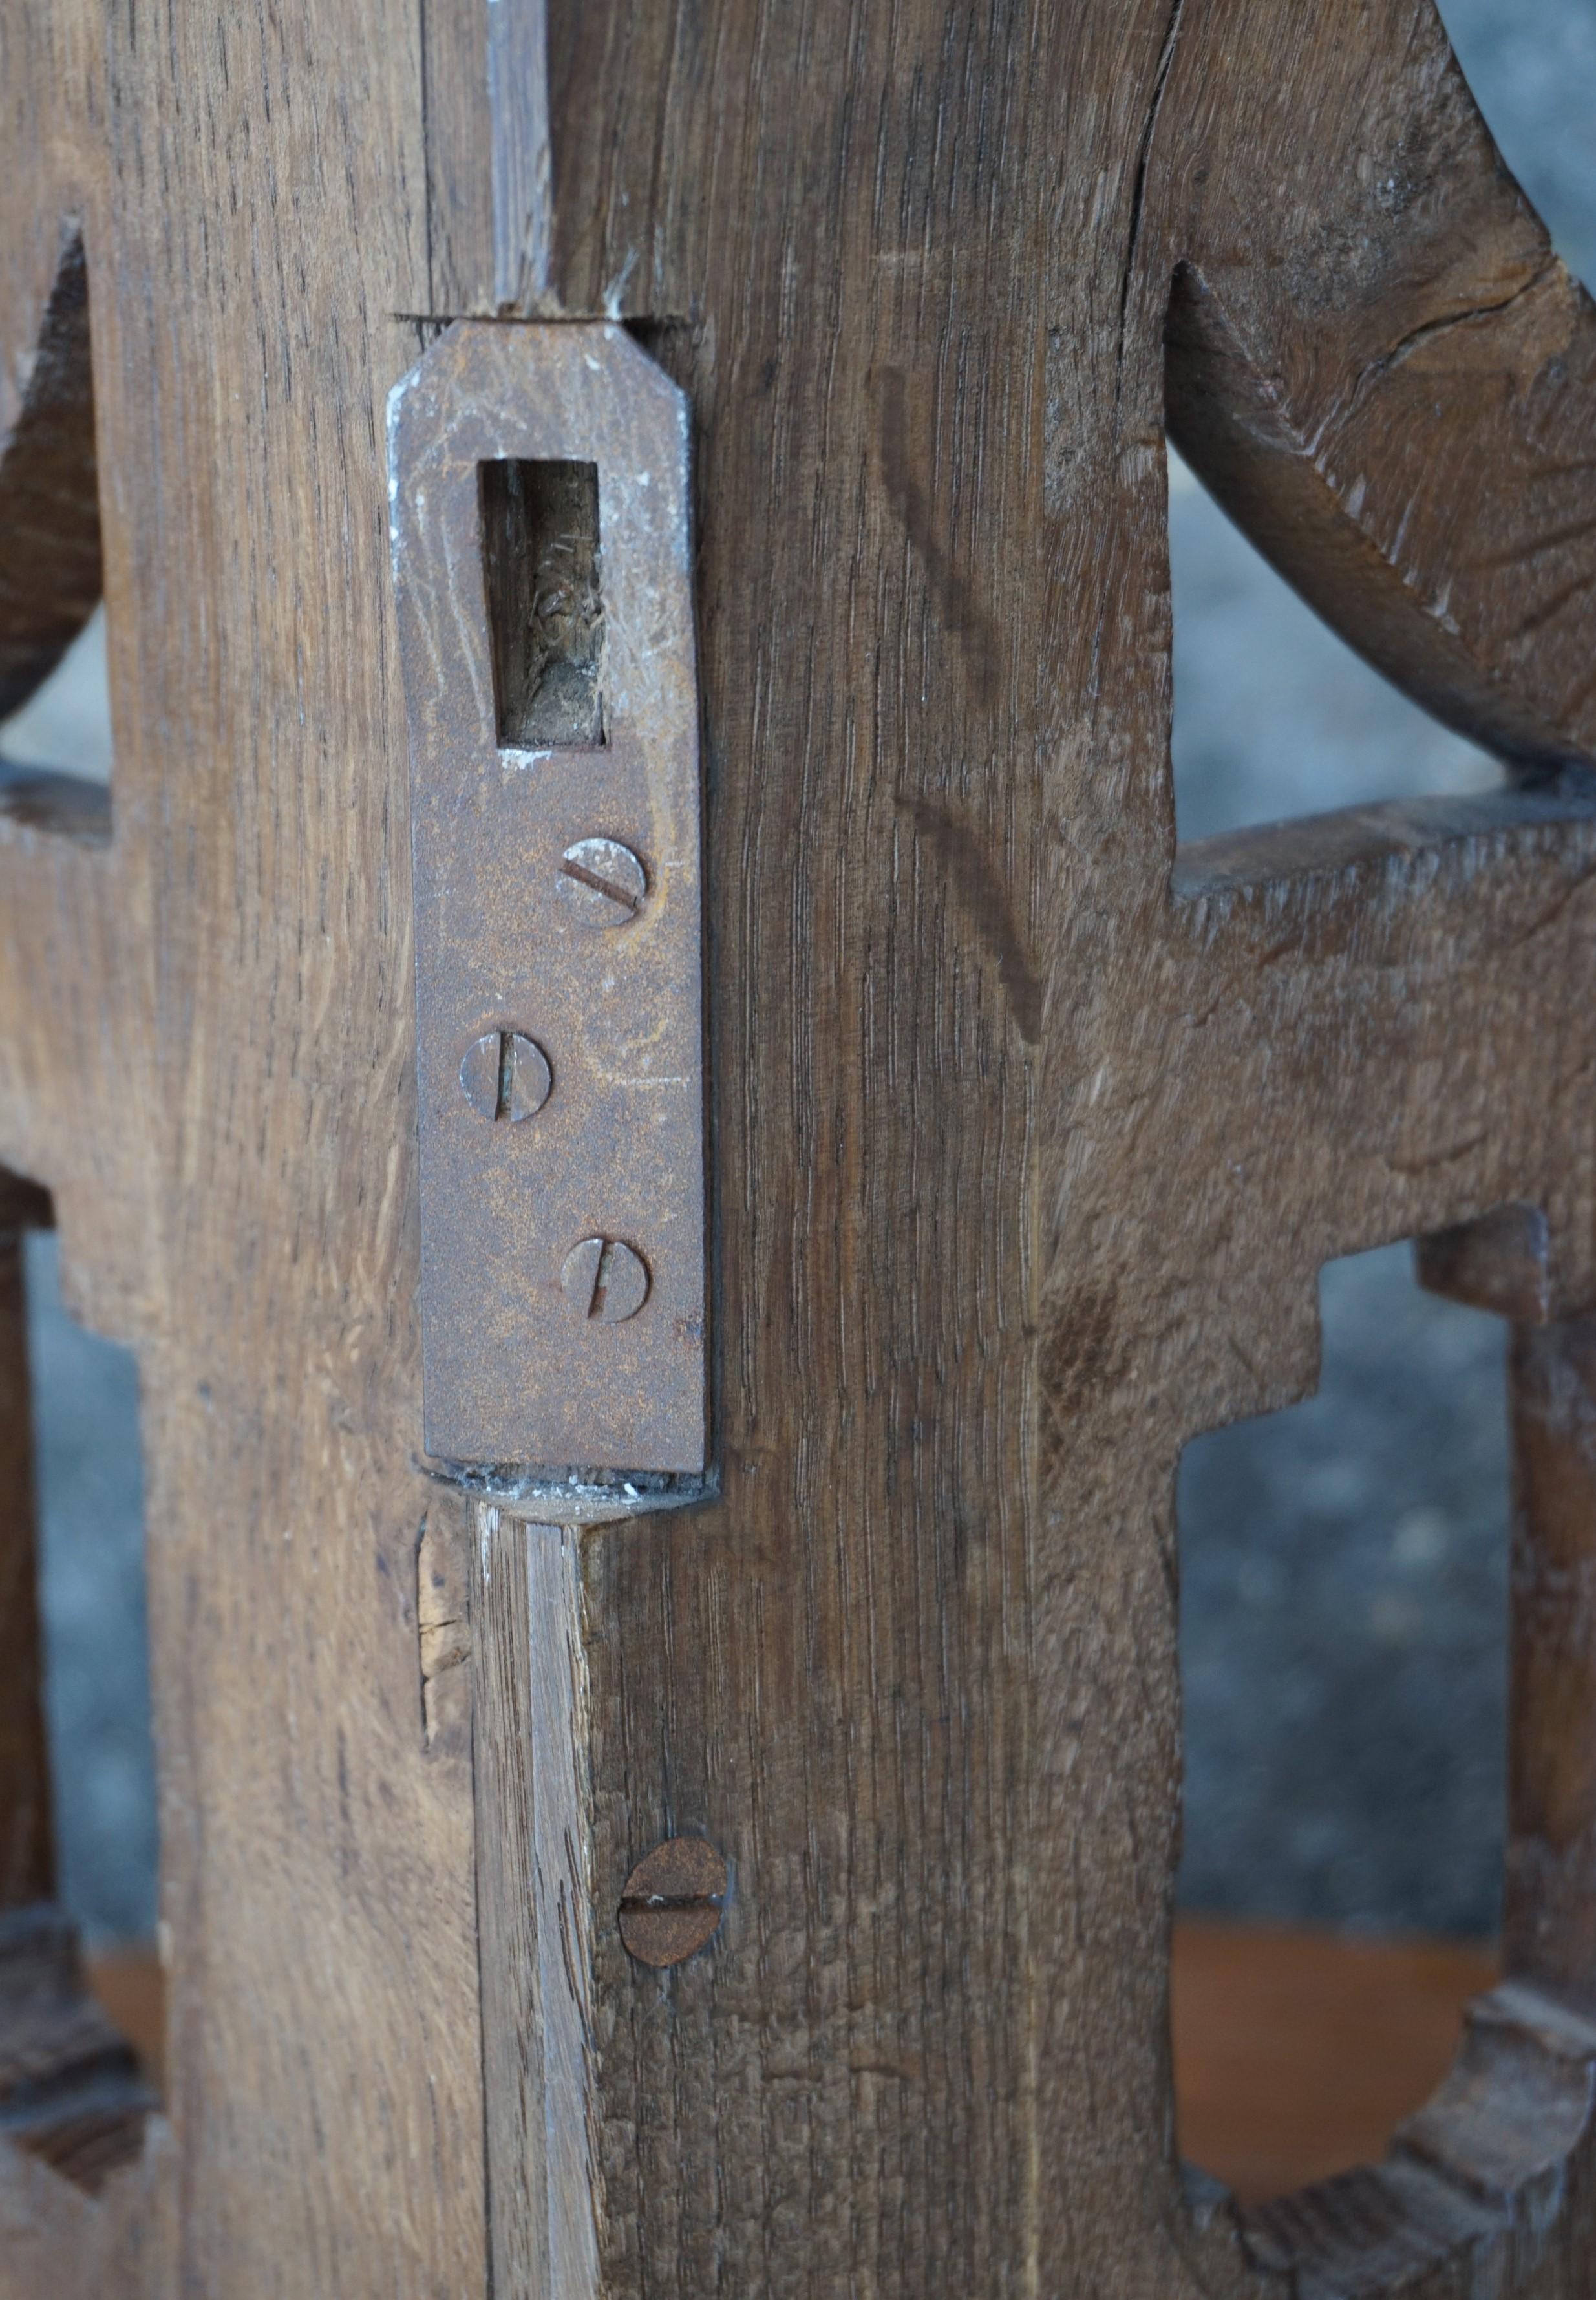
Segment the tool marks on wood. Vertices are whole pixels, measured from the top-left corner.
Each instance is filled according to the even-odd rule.
[[[999,979],[1022,1040],[1033,1046],[1041,1035],[1044,986],[1027,954],[1012,888],[988,857],[975,833],[964,822],[929,798],[900,796],[899,804],[908,813],[918,834],[945,875],[950,888],[996,963]]]
[[[920,562],[936,621],[960,653],[974,698],[985,708],[993,705],[1004,657],[1002,635],[982,593],[975,571],[960,562],[944,535],[945,513],[940,516],[924,473],[935,469],[935,439],[933,425],[923,418],[930,394],[928,379],[913,378],[900,369],[888,367],[876,378],[879,408],[879,448],[882,473],[888,498]]]
[[[469,1748],[470,1716],[469,1662],[470,1655],[469,1528],[463,1505],[453,1496],[441,1497],[423,1525],[417,1549],[417,1618],[421,1681],[424,1742],[428,1750],[463,1755]]]

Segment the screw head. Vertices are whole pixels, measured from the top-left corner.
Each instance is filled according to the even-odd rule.
[[[658,1970],[684,1962],[709,1942],[721,1922],[729,1882],[725,1859],[712,1845],[702,1839],[674,1838],[661,1845],[635,1867],[626,1883],[617,1915],[624,1946],[635,1959]]]
[[[572,917],[584,925],[602,929],[628,925],[637,916],[647,891],[647,877],[641,861],[628,847],[609,838],[592,838],[579,841],[564,851],[556,881],[556,895]]]
[[[492,1031],[478,1038],[466,1052],[460,1067],[461,1087],[471,1106],[482,1118],[519,1122],[535,1115],[549,1099],[553,1083],[547,1058],[534,1040],[519,1032]]]
[[[646,1301],[651,1283],[650,1272],[640,1254],[622,1241],[594,1237],[582,1241],[567,1255],[561,1270],[561,1287],[569,1301],[584,1318],[608,1323],[624,1322],[637,1313]]]

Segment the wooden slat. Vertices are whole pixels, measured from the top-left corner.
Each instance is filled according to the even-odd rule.
[[[429,312],[452,316],[533,312],[546,301],[552,211],[548,106],[546,0],[429,0],[420,14],[425,88]]]
[[[478,1870],[489,2193],[495,2289],[599,2300],[598,2171],[594,2157],[592,1951],[594,1880],[586,1867],[592,1836],[589,1740],[578,1529],[528,1523],[486,1502],[475,1510],[474,1700]]]
[[[30,31],[37,76],[4,92],[65,149],[94,157],[85,196],[115,756],[112,845],[93,854],[36,827],[0,821],[0,1157],[50,1187],[73,1305],[139,1350],[149,1514],[152,1676],[162,1793],[162,1923],[171,1949],[167,2120],[90,2206],[49,2166],[0,2146],[0,2293],[88,2300],[113,2293],[337,2291],[354,2299],[483,2291],[486,2280],[481,2076],[469,1749],[459,1734],[425,1739],[415,1549],[431,1490],[419,1468],[403,719],[391,682],[380,411],[420,335],[394,314],[428,308],[420,23],[339,0],[278,19],[63,8],[95,69],[74,73]]]
[[[427,285],[417,311],[450,316],[492,308],[493,240],[492,124],[488,106],[486,53],[488,6],[486,0],[432,0],[417,13],[424,96]]]

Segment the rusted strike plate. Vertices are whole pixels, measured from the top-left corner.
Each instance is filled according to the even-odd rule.
[[[448,331],[393,393],[389,408],[391,525],[411,754],[417,971],[425,1441],[428,1453],[458,1463],[692,1472],[705,1469],[705,1238],[698,718],[688,533],[686,407],[679,391],[620,328],[605,323],[461,323]]]

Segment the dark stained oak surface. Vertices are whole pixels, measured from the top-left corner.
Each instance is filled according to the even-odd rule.
[[[1596,321],[1493,157],[1427,0],[530,1],[487,80],[478,10],[334,0],[270,9],[0,6],[0,429],[18,438],[70,218],[84,238],[116,763],[108,845],[0,809],[0,1162],[50,1188],[73,1305],[138,1351],[147,1438],[151,1627],[170,1998],[163,2110],[93,2199],[28,2152],[0,2145],[0,2294],[147,2300],[476,2300],[496,2257],[575,2300],[1238,2300],[1293,2277],[1301,2300],[1586,2300],[1596,2240],[1589,1860],[1595,1592],[1582,1543],[1595,1287],[1595,713]],[[420,1456],[410,847],[382,435],[388,393],[448,320],[509,306],[626,321],[689,398],[702,691],[717,1500],[693,1511],[553,1537],[510,1493],[453,1497]],[[1251,2219],[1185,2191],[1173,2146],[1167,1984],[1180,1801],[1173,1470],[1193,1434],[1302,1396],[1316,1374],[1315,1272],[1326,1259],[1513,1204],[1546,1217],[1517,1368],[1519,1602],[1508,1983],[1472,2021],[1455,2079],[1390,2164]],[[1199,467],[1319,608],[1432,707],[1504,749],[1527,789],[1453,811],[1399,809],[1174,854],[1165,414]],[[627,1878],[657,1844],[710,1840],[732,1882],[712,1944],[669,1971],[630,1959],[617,1920]],[[29,599],[27,538],[0,529],[0,596],[72,615],[74,583]],[[547,38],[547,171],[536,86],[501,147],[492,120]],[[1534,1621],[1555,1584],[1559,1636],[1537,1666]]]

